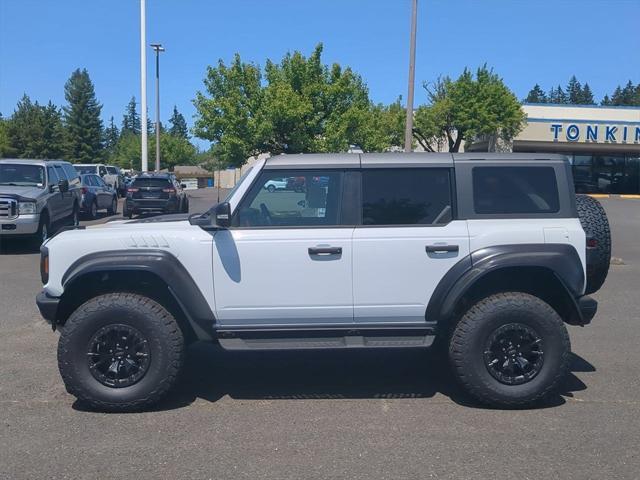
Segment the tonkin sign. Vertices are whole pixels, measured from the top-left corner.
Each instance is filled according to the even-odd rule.
[[[636,144],[640,143],[640,125],[636,124],[627,125],[619,124],[600,124],[578,123],[551,123],[550,128],[551,135],[554,142],[565,142],[606,143],[620,143],[624,144],[631,143]]]

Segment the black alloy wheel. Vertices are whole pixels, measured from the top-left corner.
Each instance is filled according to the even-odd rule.
[[[148,370],[151,358],[148,341],[138,330],[130,326],[121,324],[111,324],[103,327],[95,333],[89,342],[87,354],[90,371],[95,379],[105,386],[119,388],[131,386],[140,380]]]
[[[518,323],[511,323],[502,326],[495,330],[488,338],[485,346],[484,361],[489,372],[496,380],[507,385],[520,385],[533,379],[540,371],[544,362],[544,352],[542,348],[542,338],[534,329],[526,325]]]

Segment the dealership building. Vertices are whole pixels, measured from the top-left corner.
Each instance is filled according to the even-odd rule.
[[[583,193],[640,194],[640,107],[612,107],[542,104],[526,104],[522,106],[527,116],[526,127],[508,144],[501,144],[493,139],[484,139],[474,142],[465,151],[506,151],[536,153],[557,153],[566,155],[572,164],[576,190]]]

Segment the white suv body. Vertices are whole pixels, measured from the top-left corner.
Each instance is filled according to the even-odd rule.
[[[48,241],[43,249],[44,289],[37,301],[43,316],[65,333],[67,320],[96,295],[115,289],[140,292],[164,305],[194,338],[216,341],[226,349],[427,346],[439,335],[445,336],[472,304],[490,294],[513,290],[545,300],[566,323],[585,324],[595,315],[595,302],[584,294],[587,287],[587,238],[577,214],[570,167],[562,156],[443,154],[338,154],[334,155],[283,155],[260,161],[249,170],[224,202],[203,215],[114,222],[62,233]],[[305,191],[273,194],[264,189],[276,178],[305,177]],[[170,304],[163,303],[166,293],[143,290],[143,284],[169,290]]]

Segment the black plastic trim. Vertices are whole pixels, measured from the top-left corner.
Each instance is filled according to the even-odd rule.
[[[449,318],[454,311],[455,307],[468,291],[488,273],[507,268],[522,267],[541,267],[553,272],[565,288],[567,293],[576,307],[577,314],[582,317],[576,302],[582,293],[585,281],[583,267],[578,254],[573,246],[562,244],[518,244],[497,246],[476,250],[456,263],[442,279],[436,288],[430,300],[425,314],[428,321],[440,322]]]
[[[141,249],[134,251],[108,251],[89,254],[75,261],[64,274],[62,278],[62,284],[65,288],[88,273],[118,271],[141,271],[153,273],[165,283],[184,313],[199,339],[204,340],[213,339],[212,328],[215,322],[215,317],[199,288],[191,276],[175,256],[163,250],[147,249]]]
[[[59,304],[61,299],[56,297],[52,297],[48,295],[45,291],[41,291],[36,297],[36,303],[40,312],[42,317],[55,329],[57,313]]]

